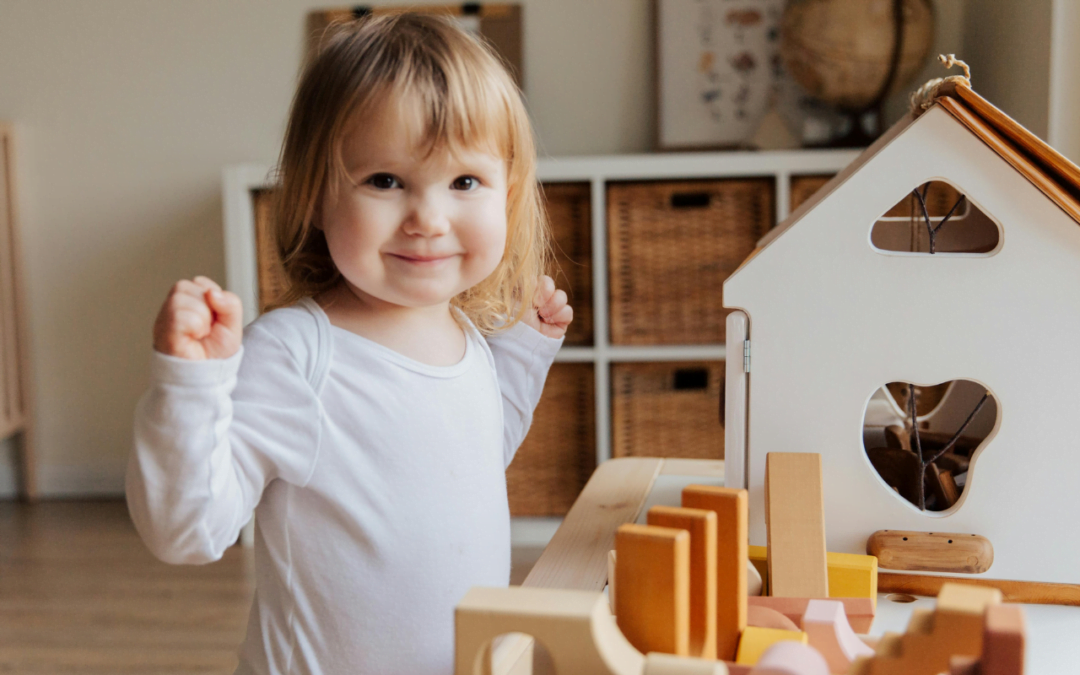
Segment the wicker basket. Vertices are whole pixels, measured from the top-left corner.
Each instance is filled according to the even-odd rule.
[[[940,218],[947,214],[961,194],[947,183],[934,181],[926,194],[927,209],[931,217]],[[811,197],[833,177],[830,175],[792,176],[790,184],[790,212],[794,210]],[[909,194],[886,213],[886,217],[910,217],[921,214],[921,208],[913,194]]]
[[[812,196],[834,176],[831,175],[804,175],[791,177],[789,191],[789,213],[794,211],[807,200]]]
[[[555,363],[550,370],[541,400],[535,412],[531,429],[507,471],[511,516],[562,516],[568,511],[596,467],[595,428],[594,372],[592,363]]]
[[[611,309],[611,343],[629,345],[722,343],[725,336],[725,318],[728,312],[723,307],[721,294],[723,282],[755,248],[757,240],[773,225],[773,179],[727,179],[702,181],[612,183],[607,187],[607,206]]]
[[[553,276],[558,287],[566,291],[575,317],[569,327],[564,345],[593,345],[592,272],[590,183],[549,183],[544,185],[545,202],[551,226],[556,265]]]
[[[724,437],[722,399],[724,384],[724,361],[702,362],[622,363],[612,365],[612,457],[637,456],[724,459]]]

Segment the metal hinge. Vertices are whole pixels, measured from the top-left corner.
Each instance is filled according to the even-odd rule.
[[[751,369],[751,341],[748,339],[743,342],[743,355],[744,373],[750,373]]]

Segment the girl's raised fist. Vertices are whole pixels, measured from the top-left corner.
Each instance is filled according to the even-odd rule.
[[[242,307],[240,299],[235,294],[221,289],[214,281],[199,275],[192,280],[181,280],[173,286],[155,321],[153,336],[155,350],[164,354],[193,360],[224,359],[233,355],[240,349],[242,334]]]

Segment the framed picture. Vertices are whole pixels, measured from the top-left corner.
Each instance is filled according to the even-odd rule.
[[[663,150],[736,148],[746,146],[772,106],[775,86],[781,71],[779,52],[779,28],[785,0],[654,0],[658,107],[657,148]]]

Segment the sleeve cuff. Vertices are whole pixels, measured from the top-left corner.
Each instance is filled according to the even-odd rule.
[[[496,339],[505,339],[514,341],[521,345],[531,353],[544,355],[553,358],[564,342],[565,338],[552,338],[544,335],[524,322],[519,321],[508,329],[492,337]]]
[[[156,351],[152,351],[151,370],[151,380],[153,384],[161,384],[185,386],[215,386],[236,377],[243,355],[243,346],[235,354],[226,359],[191,360],[164,354]]]

